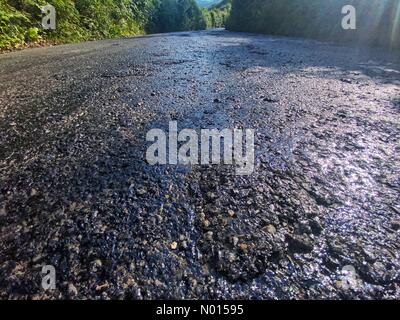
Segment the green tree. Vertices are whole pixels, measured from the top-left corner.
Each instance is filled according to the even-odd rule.
[[[256,32],[271,34],[296,36],[355,43],[364,43],[392,48],[400,48],[400,1],[395,0],[271,0],[233,0],[231,14],[227,23],[228,30]],[[357,9],[357,30],[343,30],[341,23],[343,16],[341,12],[342,7],[349,4]]]
[[[204,29],[208,26],[203,13],[194,0],[0,0],[0,49],[17,47],[30,42],[40,41],[67,42],[74,42],[93,39],[123,37],[146,33]],[[57,30],[42,30],[41,25],[42,14],[40,8],[47,3],[51,4],[56,8],[57,16]]]

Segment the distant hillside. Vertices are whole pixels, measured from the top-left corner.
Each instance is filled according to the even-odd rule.
[[[217,0],[219,1],[214,1],[215,3],[209,8],[212,9],[216,9],[223,10],[225,9],[232,4],[232,0]]]
[[[196,1],[200,7],[204,8],[208,8],[216,4],[217,4],[222,0],[196,0]]]

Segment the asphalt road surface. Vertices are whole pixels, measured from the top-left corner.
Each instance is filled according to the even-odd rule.
[[[130,39],[101,41],[28,50],[0,55],[0,297],[18,299],[68,298],[75,299],[231,298],[254,299],[285,298],[400,298],[400,64],[396,56],[370,49],[344,46],[307,40],[234,33],[220,30],[148,36]],[[250,128],[255,130],[255,166],[253,175],[237,176],[234,167],[227,165],[191,166],[176,165],[152,166],[145,159],[147,131],[153,128],[167,129],[170,120],[178,121],[178,128]],[[42,287],[42,265],[55,266],[57,288],[45,291]]]

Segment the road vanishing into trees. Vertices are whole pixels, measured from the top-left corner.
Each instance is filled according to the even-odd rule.
[[[211,30],[147,36],[129,39],[101,41],[26,50],[0,55],[0,297],[17,299],[72,298],[108,299],[197,298],[267,299],[272,298],[400,298],[400,110],[400,64],[396,57],[376,50],[306,40]],[[236,176],[235,167],[227,165],[190,166],[176,165],[150,166],[146,160],[146,133],[153,128],[168,130],[168,121],[177,121],[179,129],[236,128],[255,130],[255,167],[252,175]],[[56,271],[56,289],[44,291],[41,286],[43,265],[53,265]]]

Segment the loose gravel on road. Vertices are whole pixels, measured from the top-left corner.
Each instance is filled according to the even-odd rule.
[[[400,298],[400,60],[394,56],[372,49],[349,47],[307,40],[234,33],[214,30],[148,36],[130,39],[101,41],[21,51],[0,55],[0,299],[279,299]],[[223,165],[197,166],[150,166],[146,161],[146,132],[153,128],[167,129],[171,120],[177,121],[179,128],[253,128],[256,136],[255,172],[248,176],[237,176],[233,167]],[[41,286],[43,265],[53,265],[56,271],[56,290],[44,291]]]

